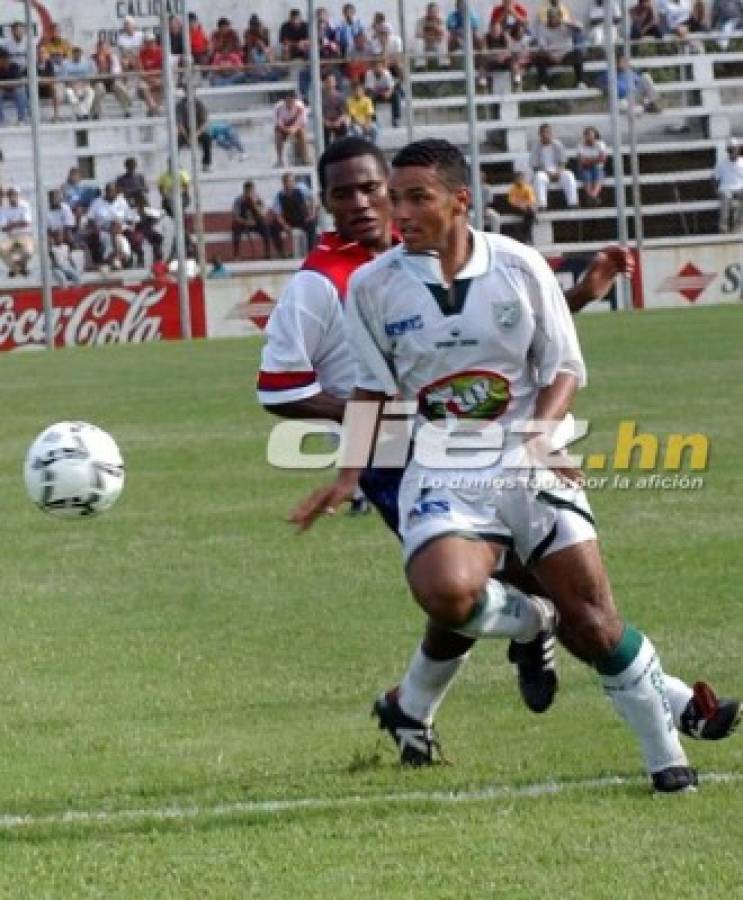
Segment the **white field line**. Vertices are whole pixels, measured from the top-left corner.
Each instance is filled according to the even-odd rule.
[[[364,796],[360,795],[330,798],[313,797],[288,799],[235,801],[220,804],[108,810],[75,810],[45,815],[0,815],[0,830],[10,831],[31,827],[100,824],[104,825],[158,821],[188,821],[203,818],[218,818],[250,814],[273,814],[296,811],[333,810],[345,808],[365,808],[385,804],[451,804],[508,801],[583,791],[594,791],[630,785],[649,785],[648,778],[616,776],[572,781],[551,781],[517,786],[499,785],[471,791],[416,791]],[[743,782],[743,773],[708,773],[700,776],[701,783],[730,783]]]

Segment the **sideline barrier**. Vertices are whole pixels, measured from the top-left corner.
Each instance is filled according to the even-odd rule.
[[[178,285],[171,280],[127,284],[85,285],[53,291],[55,347],[85,346],[181,339]],[[0,351],[15,351],[45,348],[45,322],[41,289],[22,289],[15,291],[0,291]],[[193,279],[189,284],[191,323],[194,338],[206,337],[204,287],[201,279]]]

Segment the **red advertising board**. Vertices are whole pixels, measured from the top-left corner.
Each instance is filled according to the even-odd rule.
[[[169,280],[130,284],[82,285],[53,291],[54,340],[57,347],[119,343],[140,343],[148,341],[178,339],[182,336],[178,284]],[[45,347],[45,321],[41,289],[0,291],[0,352]],[[203,281],[194,279],[189,282],[191,329],[192,337],[205,337],[205,310]]]

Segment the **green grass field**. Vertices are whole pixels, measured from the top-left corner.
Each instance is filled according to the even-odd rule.
[[[300,539],[284,521],[291,506],[326,475],[274,471],[265,464],[265,442],[272,420],[257,407],[253,391],[260,342],[250,340],[24,354],[0,357],[0,472],[2,571],[0,698],[0,897],[17,898],[581,898],[743,898],[743,737],[689,748],[702,773],[732,776],[705,782],[695,796],[652,798],[632,738],[613,713],[590,671],[561,654],[562,686],[553,710],[539,718],[522,708],[502,642],[480,645],[440,712],[438,726],[451,766],[404,772],[368,717],[372,698],[400,676],[419,637],[423,618],[405,592],[397,545],[376,518],[328,520]],[[591,378],[577,409],[594,423],[586,451],[610,452],[619,419],[659,433],[702,431],[711,436],[712,454],[703,489],[692,491],[603,490],[591,494],[617,599],[627,617],[647,630],[662,652],[666,669],[690,680],[703,676],[727,692],[743,693],[741,611],[743,307],[586,317],[578,320]],[[41,514],[25,498],[20,468],[27,444],[43,426],[64,418],[88,419],[113,432],[125,455],[129,480],[117,508],[100,519],[64,523]]]

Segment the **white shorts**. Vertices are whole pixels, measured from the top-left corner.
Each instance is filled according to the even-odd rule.
[[[435,539],[449,534],[498,543],[516,552],[524,564],[530,565],[550,554],[569,546],[596,538],[593,515],[583,490],[562,485],[550,472],[537,473],[534,469],[503,469],[499,467],[473,470],[437,470],[424,468],[412,461],[405,473],[400,489],[399,508],[404,557],[407,563],[416,552]]]

